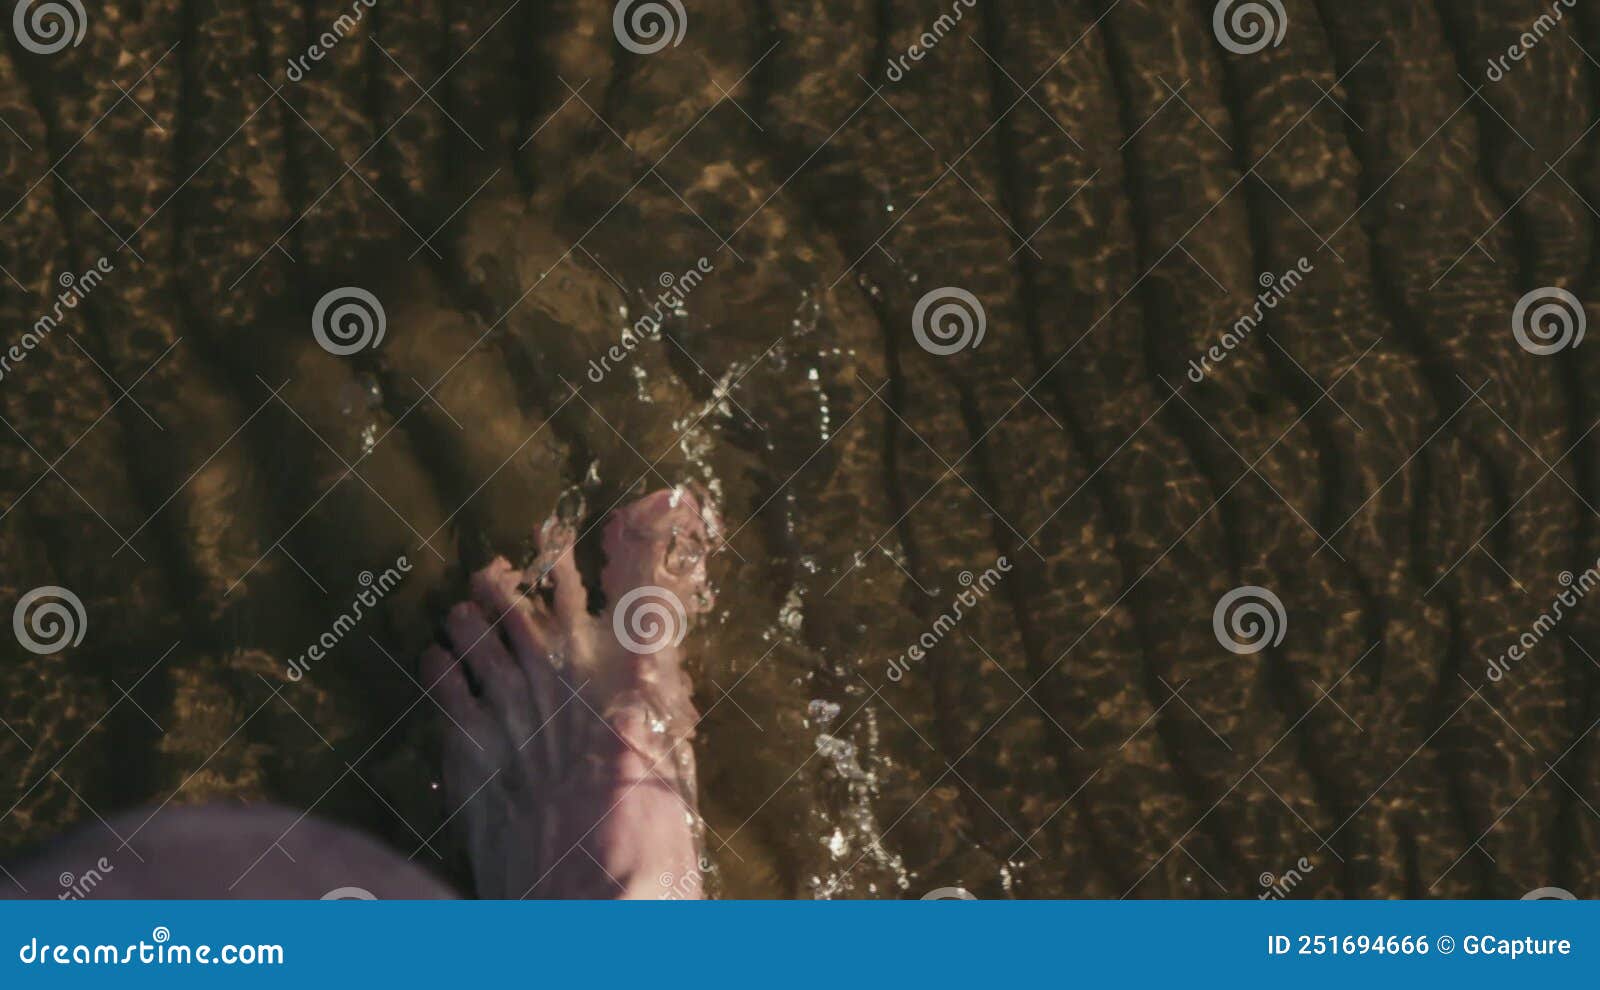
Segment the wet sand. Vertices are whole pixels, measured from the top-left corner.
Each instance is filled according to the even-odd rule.
[[[10,35],[0,54],[0,323],[12,344],[104,258],[111,270],[0,383],[0,602],[52,584],[80,598],[88,630],[78,645],[42,655],[0,640],[0,856],[139,804],[269,800],[368,829],[457,883],[466,876],[438,787],[435,711],[414,678],[440,608],[494,552],[529,561],[539,524],[558,506],[581,530],[639,491],[692,481],[717,496],[732,537],[713,563],[717,610],[693,638],[701,796],[715,895],[910,898],[957,885],[981,897],[1255,897],[1293,871],[1295,897],[1512,896],[1551,884],[1593,897],[1600,785],[1590,743],[1600,651],[1588,605],[1576,607],[1498,681],[1486,671],[1599,555],[1591,346],[1535,356],[1510,331],[1518,298],[1550,286],[1595,299],[1595,134],[1600,19],[1582,9],[1492,82],[1487,67],[1551,6],[1536,0],[1353,4],[1284,0],[1282,42],[1243,54],[1219,44],[1211,3],[724,2],[692,4],[681,42],[644,55],[617,43],[610,3],[379,2],[318,61],[298,61],[351,4],[146,0],[90,10],[81,45],[36,55]],[[1213,608],[1238,586],[1270,588],[1288,619],[1282,643],[1242,656],[1218,643]],[[311,333],[316,302],[354,286],[383,307],[383,341],[334,354]],[[980,301],[983,341],[942,355],[912,332],[928,294],[952,286]],[[1289,270],[1306,273],[1198,383],[1187,371]],[[339,621],[402,556],[409,569],[347,625]],[[950,625],[951,605],[992,569],[1000,576]],[[340,631],[298,678],[289,663]]]

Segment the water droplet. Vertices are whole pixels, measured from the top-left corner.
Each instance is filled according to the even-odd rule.
[[[807,716],[820,727],[825,728],[839,715],[841,708],[839,704],[822,699],[814,699],[809,702],[807,709]]]
[[[832,761],[841,774],[848,776],[861,775],[862,771],[855,764],[856,748],[851,742],[823,732],[817,737],[816,746],[819,754]]]
[[[801,629],[804,619],[803,602],[797,590],[791,588],[778,615],[778,622],[786,629],[795,634]]]

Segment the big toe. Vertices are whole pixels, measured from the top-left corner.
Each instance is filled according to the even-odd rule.
[[[602,580],[608,603],[614,608],[630,594],[647,588],[664,590],[677,600],[686,616],[709,610],[711,603],[706,564],[721,534],[720,519],[706,497],[682,488],[654,492],[618,510],[606,524],[604,539],[606,559]]]

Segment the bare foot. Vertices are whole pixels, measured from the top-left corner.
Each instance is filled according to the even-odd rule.
[[[696,715],[680,648],[690,617],[710,609],[705,562],[719,523],[697,498],[683,491],[660,491],[616,511],[604,531],[606,611],[596,617],[586,610],[587,593],[573,559],[573,530],[553,520],[544,524],[539,561],[523,572],[499,558],[471,578],[471,600],[454,606],[446,621],[450,650],[434,646],[422,656],[422,676],[446,712],[443,780],[456,825],[463,826],[480,898],[699,896],[700,876],[692,733]]]

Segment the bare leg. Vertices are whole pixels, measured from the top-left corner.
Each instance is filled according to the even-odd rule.
[[[587,594],[572,557],[573,532],[552,521],[545,526],[540,560],[525,573],[499,559],[472,577],[472,600],[455,606],[447,620],[450,648],[434,647],[423,656],[422,676],[445,710],[443,779],[457,826],[463,828],[479,897],[695,897],[700,891],[693,754],[688,742],[696,719],[680,647],[688,618],[710,607],[704,561],[718,524],[692,495],[662,491],[629,505],[606,522],[605,612],[595,617],[586,611]],[[60,897],[65,892],[111,898],[442,898],[456,896],[445,884],[369,837],[285,808],[259,805],[167,808],[114,815],[109,824],[120,835],[136,834],[131,853],[97,823],[74,832],[26,863],[8,866],[0,879],[0,897]]]
[[[447,885],[366,834],[272,805],[233,806],[168,806],[151,818],[152,808],[112,816],[108,824],[117,834],[134,837],[127,849],[104,827],[94,822],[49,845],[37,858],[7,869],[11,876],[0,875],[0,896],[38,898],[211,899],[320,899],[324,898],[437,899],[457,896]]]
[[[459,805],[480,897],[635,897],[698,896],[699,881],[693,752],[688,742],[696,718],[680,647],[688,617],[710,607],[704,560],[717,523],[688,493],[661,491],[632,504],[608,519],[604,537],[606,610],[597,617],[586,612],[587,594],[572,557],[572,532],[553,522],[545,526],[541,560],[525,574],[499,559],[473,577],[473,601],[456,606],[448,620],[451,650],[433,649],[423,659],[423,673],[450,718],[445,725],[445,781],[452,804]]]

